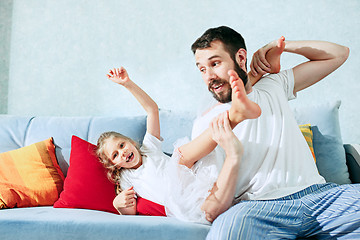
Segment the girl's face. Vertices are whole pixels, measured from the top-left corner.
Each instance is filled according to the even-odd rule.
[[[133,143],[130,141],[125,139],[119,138],[114,138],[114,137],[107,140],[106,141],[104,145],[104,150],[105,154],[117,168],[127,168],[125,169],[134,168],[138,168],[142,163],[142,157],[140,153]]]

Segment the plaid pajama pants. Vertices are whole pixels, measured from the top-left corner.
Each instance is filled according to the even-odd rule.
[[[332,183],[325,183],[311,186],[297,193],[281,198],[273,200],[247,201],[241,201],[222,214],[214,221],[207,237],[208,240],[233,239],[244,239],[248,240],[267,239],[297,239],[313,237],[320,239],[360,239],[360,184],[337,185]]]

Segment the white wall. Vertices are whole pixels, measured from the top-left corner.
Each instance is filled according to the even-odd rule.
[[[246,39],[249,55],[268,42],[283,35],[290,40],[315,39],[332,41],[350,47],[351,53],[347,63],[323,81],[299,94],[299,98],[291,104],[300,105],[336,99],[342,100],[340,115],[344,142],[360,142],[359,115],[360,90],[357,77],[357,71],[360,64],[360,43],[359,39],[360,25],[360,1],[356,0],[304,0],[300,1],[294,0],[217,1],[211,0],[194,1],[190,0],[177,1],[113,0],[100,1],[96,0],[15,0],[13,5],[8,98],[8,114],[73,116],[100,115],[143,114],[141,107],[127,91],[106,79],[105,75],[110,67],[126,66],[132,79],[147,91],[157,102],[160,108],[185,111],[190,109],[195,111],[203,95],[207,95],[207,91],[195,66],[190,46],[207,28],[223,25],[227,25],[241,32]],[[304,59],[285,54],[282,60],[284,69],[293,66]]]

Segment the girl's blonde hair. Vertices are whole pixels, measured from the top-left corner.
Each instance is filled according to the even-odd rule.
[[[109,132],[105,132],[101,134],[97,142],[97,144],[96,153],[100,161],[106,169],[107,171],[107,176],[110,181],[114,183],[119,187],[120,173],[121,169],[117,168],[113,163],[109,157],[105,155],[104,148],[106,141],[113,138],[127,140],[134,144],[137,149],[141,155],[140,147],[139,149],[139,144],[130,138],[119,133],[112,131]]]

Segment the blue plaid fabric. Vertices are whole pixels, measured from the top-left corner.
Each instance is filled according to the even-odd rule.
[[[275,200],[247,201],[242,201],[234,206],[224,213],[219,216],[214,222],[207,237],[208,240],[232,239],[244,239],[248,240],[267,239],[296,239],[316,237],[318,239],[360,239],[360,184],[337,185],[332,183],[325,183],[311,186],[297,193],[281,198]]]

